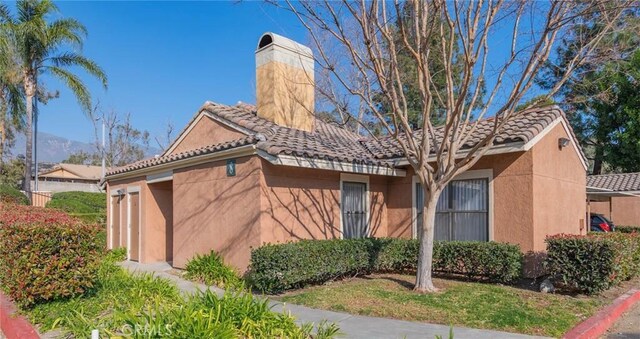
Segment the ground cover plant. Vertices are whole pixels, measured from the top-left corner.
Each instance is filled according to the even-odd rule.
[[[99,329],[101,334],[113,337],[123,336],[135,338],[169,337],[192,338],[205,338],[209,337],[224,338],[258,338],[262,337],[303,338],[311,337],[313,326],[309,325],[297,326],[292,315],[272,312],[266,301],[254,298],[249,294],[230,292],[219,298],[212,291],[183,297],[173,282],[147,274],[133,275],[116,264],[123,259],[125,251],[122,249],[108,253],[97,271],[98,277],[94,293],[87,296],[36,305],[26,312],[32,322],[39,325],[42,332],[58,329],[77,337],[85,337],[94,329]],[[337,329],[334,325],[322,324],[314,338],[328,338],[336,334]]]
[[[198,255],[186,263],[184,277],[191,280],[203,283],[207,285],[214,285],[221,288],[243,289],[244,285],[243,281],[235,270],[235,269],[225,264],[222,257],[214,251],[212,251],[208,254],[204,255]]]

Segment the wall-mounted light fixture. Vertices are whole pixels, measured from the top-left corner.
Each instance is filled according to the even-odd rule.
[[[568,138],[563,138],[565,137],[558,139],[558,145],[559,149],[561,149],[569,145],[570,141]]]
[[[118,195],[124,195],[125,193],[124,189],[118,189],[117,192]]]
[[[236,175],[236,163],[235,159],[228,159],[226,163],[226,172],[228,177],[232,177]]]

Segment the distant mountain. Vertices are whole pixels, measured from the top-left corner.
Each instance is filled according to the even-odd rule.
[[[94,153],[96,150],[95,145],[91,143],[76,141],[44,132],[38,132],[38,162],[48,162],[57,163],[68,158],[70,154],[76,153],[82,151],[89,153]],[[16,138],[15,144],[10,151],[12,156],[24,155],[26,146],[25,142],[26,138],[23,134],[19,134]],[[146,156],[152,156],[161,153],[161,150],[151,147],[147,152]]]

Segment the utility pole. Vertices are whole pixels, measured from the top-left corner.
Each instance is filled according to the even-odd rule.
[[[102,123],[102,140],[101,145],[102,143],[101,150],[102,165],[101,172],[101,179],[104,180],[106,173],[106,164],[105,153],[106,155],[105,148],[105,131],[106,127],[105,124],[104,115],[103,117],[99,117],[95,118],[95,122],[96,121],[100,120]]]
[[[38,190],[39,171],[38,164],[37,142],[38,138],[38,104],[37,93],[34,97],[34,109],[33,122],[34,126],[33,143],[33,156],[35,164],[34,171],[35,172],[34,191],[37,192]],[[31,180],[31,178],[24,178],[28,180]]]
[[[106,172],[106,168],[105,151],[105,125],[104,118],[102,118],[102,147],[101,151],[102,161],[102,173],[101,179],[104,180]]]

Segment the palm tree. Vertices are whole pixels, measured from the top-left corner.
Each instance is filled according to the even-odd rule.
[[[0,3],[0,173],[4,162],[5,147],[13,138],[15,131],[20,129],[24,112],[24,98],[22,94],[20,83],[20,70],[17,65],[14,35],[5,19],[10,15],[6,5]]]
[[[87,33],[85,26],[73,18],[65,18],[48,21],[49,15],[58,12],[57,6],[49,0],[21,0],[16,3],[17,15],[15,20],[9,17],[16,38],[17,52],[20,60],[22,84],[25,97],[26,119],[25,179],[23,183],[23,190],[30,192],[30,181],[32,174],[32,158],[34,118],[37,118],[37,104],[36,100],[39,76],[47,74],[57,78],[73,92],[83,111],[87,116],[91,116],[91,95],[81,79],[68,68],[77,66],[101,81],[106,90],[107,80],[105,73],[96,63],[73,50],[80,51]]]

